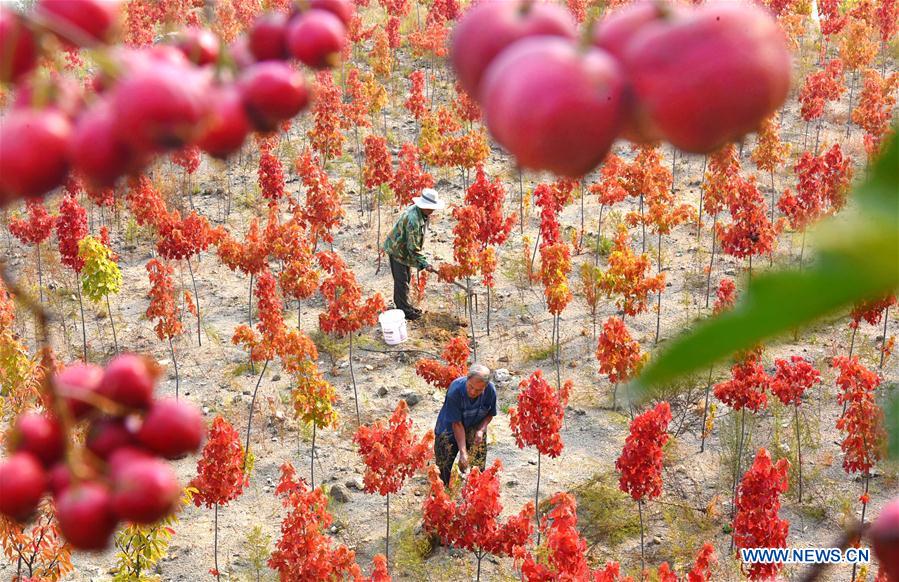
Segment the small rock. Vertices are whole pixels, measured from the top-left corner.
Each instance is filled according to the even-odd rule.
[[[401,399],[405,400],[409,407],[413,407],[421,401],[421,397],[417,394],[411,391],[406,391],[401,394]]]
[[[271,378],[271,382],[277,382],[281,380],[281,377],[278,373]]]
[[[571,413],[577,416],[584,416],[586,415],[586,411],[584,409],[576,408],[571,408],[569,409]]]
[[[509,382],[511,379],[511,375],[507,368],[499,368],[494,371],[494,379],[497,383],[502,384]]]
[[[533,460],[529,460],[527,461],[529,465],[536,465],[537,463],[537,462]]]
[[[432,395],[432,399],[436,402],[441,403],[443,402],[445,397],[444,393],[443,393],[439,391],[435,391]]]
[[[376,393],[378,397],[383,397],[387,395],[388,391],[387,387],[383,386],[382,386],[380,387],[379,387]]]
[[[341,503],[345,503],[349,501],[349,497],[348,494],[344,488],[338,484],[336,484],[330,487],[329,493],[329,497],[336,502]]]
[[[345,484],[348,488],[353,489],[360,491],[364,491],[364,483],[362,477],[356,477],[347,481]]]
[[[515,479],[510,479],[506,481],[506,486],[511,487],[515,487],[519,485],[519,481]]]
[[[657,535],[652,538],[652,539],[650,543],[654,545],[660,545],[662,542],[662,537],[658,535]]]
[[[503,363],[507,363],[510,361],[508,356],[504,355],[498,358],[499,363],[500,362]]]
[[[732,276],[736,275],[736,271],[733,269],[726,269],[724,272],[725,275]]]
[[[367,364],[363,366],[365,370],[370,371],[371,371],[374,369],[372,365]]]

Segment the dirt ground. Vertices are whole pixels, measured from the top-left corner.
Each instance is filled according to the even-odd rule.
[[[564,451],[559,459],[542,459],[541,500],[565,489],[578,492],[582,525],[595,563],[620,559],[624,571],[635,575],[641,566],[635,503],[618,491],[614,463],[627,436],[628,414],[611,408],[611,384],[598,375],[591,318],[579,289],[578,266],[594,257],[587,249],[575,258],[570,280],[576,295],[561,317],[561,376],[575,381],[563,431]],[[673,400],[672,443],[666,447],[663,495],[645,508],[646,563],[653,567],[666,560],[683,573],[704,540],[713,542],[720,558],[715,580],[739,580],[739,564],[730,557],[728,532],[735,422],[724,406],[718,405],[714,430],[701,453],[699,439],[706,374],[689,380],[689,389]],[[554,371],[549,352],[551,325],[540,285],[522,283],[522,232],[517,224],[507,244],[501,248],[489,337],[486,333],[484,288],[480,287],[475,323],[479,361],[503,372],[498,386],[500,413],[490,426],[488,461],[502,459],[502,502],[508,514],[534,498],[536,451],[517,449],[509,428],[507,408],[515,402],[518,382],[536,369]],[[823,379],[802,406],[804,499],[799,503],[792,485],[780,514],[790,521],[789,546],[829,547],[849,515],[858,517],[863,483],[843,473],[835,421],[840,411],[828,358],[849,352],[848,317],[838,316],[767,346],[763,360],[770,371],[774,358],[802,354],[822,370]],[[229,341],[236,326],[247,321],[247,278],[228,270],[213,253],[205,253],[195,268],[203,321],[201,347],[188,315],[185,335],[176,344],[182,397],[202,407],[207,420],[222,413],[243,433],[257,375],[248,370],[246,353]],[[257,462],[248,489],[219,513],[219,566],[233,580],[274,579],[274,572],[254,569],[247,537],[256,525],[271,538],[267,550],[273,550],[283,510],[274,492],[282,462],[293,462],[302,477],[309,474],[311,429],[296,426],[289,401],[290,377],[271,364],[259,388],[252,443]],[[458,288],[431,280],[422,305],[427,317],[409,325],[409,340],[400,346],[386,346],[375,328],[364,330],[357,342],[354,364],[363,422],[388,416],[401,397],[408,400],[417,431],[432,429],[444,392],[428,386],[413,372],[417,358],[437,355],[448,338],[470,332]],[[350,438],[356,426],[348,362],[338,345],[333,363],[323,348],[319,363],[340,394],[340,428],[317,433],[316,481],[348,501],[332,503],[335,537],[356,551],[360,565],[368,572],[373,554],[384,551],[385,499],[359,491],[363,467]],[[174,395],[174,372],[168,346],[158,341],[146,316],[148,281],[144,265],[153,255],[150,233],[129,225],[126,212],[117,219],[91,208],[92,232],[108,223],[124,276],[123,291],[111,300],[118,341],[123,348],[156,356],[167,368],[158,392]],[[662,255],[667,282],[663,295],[660,345],[699,318],[708,316],[704,270],[709,262],[710,224],[704,224],[698,238],[695,221],[665,237]],[[468,580],[474,577],[475,561],[467,552],[438,548],[429,558],[420,555],[416,535],[428,482],[422,473],[391,499],[391,572],[397,580]],[[255,193],[256,155],[249,144],[230,172],[232,211],[224,217],[227,184],[221,167],[206,160],[191,182],[194,206],[214,222],[242,235],[252,216],[264,216],[265,207]],[[349,263],[367,293],[380,291],[390,303],[391,281],[386,263],[376,272],[376,226],[359,215],[353,140],[348,137],[345,156],[329,165],[330,175],[347,179],[346,217],[333,246]],[[192,506],[184,509],[169,551],[157,570],[162,580],[203,580],[212,566],[213,511]],[[57,252],[45,249],[44,285],[54,314],[54,342],[66,361],[80,356],[81,334],[72,278],[59,267]],[[749,439],[741,466],[747,468],[759,446],[795,460],[792,412],[773,404],[749,423]],[[828,107],[821,143],[841,143],[855,159],[858,175],[864,159],[860,129],[845,139],[846,98]],[[106,306],[87,307],[89,359],[102,363],[114,353]],[[794,144],[789,163],[776,177],[777,192],[796,185],[790,169],[801,151],[804,127],[794,98],[784,112],[782,138]],[[680,155],[675,162],[677,198],[697,206],[699,201],[702,157]],[[882,463],[871,480],[869,517],[899,493],[896,464]],[[447,211],[432,218],[425,249],[428,256],[452,259],[452,219]],[[76,554],[74,580],[107,580],[115,561],[115,549],[99,555]],[[518,174],[509,158],[494,146],[487,172],[503,176],[508,191],[507,211],[518,212]],[[415,136],[415,127],[396,96],[386,119],[393,149]],[[7,254],[12,273],[23,281],[36,281],[34,255],[7,235]],[[861,324],[854,348],[865,364],[877,368],[882,328]],[[302,194],[291,163],[311,119],[296,124],[281,149],[290,192]],[[741,291],[748,279],[744,262],[716,254],[711,291],[723,276],[735,277]],[[780,235],[773,266],[796,265],[803,237],[787,232]],[[651,310],[626,322],[645,350],[653,349],[656,314]],[[434,169],[441,195],[451,203],[460,203],[465,191],[458,172]],[[512,560],[487,558],[481,577],[490,580],[517,579]],[[171,190],[182,188],[181,169],[164,162],[156,169],[156,179]],[[302,305],[301,329],[313,333],[323,301],[317,296]],[[603,232],[608,233],[637,202],[629,200],[604,213]],[[599,207],[594,196],[587,195],[583,207],[588,235],[596,231]],[[582,223],[579,198],[561,216],[566,230]],[[756,140],[752,135],[741,150],[744,173],[757,174],[749,157]],[[522,230],[533,241],[538,229],[538,213],[531,207]],[[195,473],[196,457],[175,464],[185,484]],[[883,367],[884,387],[899,381],[895,357]],[[382,209],[382,235],[399,211],[389,202]],[[32,322],[22,311],[19,331],[29,341],[34,337]],[[611,302],[602,300],[597,317],[599,324],[617,311]],[[825,579],[848,580],[850,567],[833,567]],[[524,174],[525,194],[548,176]],[[287,325],[297,325],[297,304],[286,306]],[[897,310],[890,311],[888,336],[897,333]],[[624,158],[633,158],[628,144],[621,142],[615,148]],[[645,244],[655,266],[656,246],[651,235]],[[634,248],[641,249],[640,229],[630,229]],[[178,275],[186,290],[191,287],[185,264]],[[771,267],[766,257],[754,264],[754,274]],[[728,375],[726,365],[714,368],[713,381]],[[0,577],[10,577],[14,567],[0,563]],[[758,175],[767,197],[769,176]],[[783,577],[793,579],[798,570],[787,567]],[[665,163],[671,165],[671,149],[664,148]],[[807,246],[804,260],[814,260]]]

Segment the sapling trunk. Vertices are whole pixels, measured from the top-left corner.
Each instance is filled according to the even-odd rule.
[[[866,499],[868,495],[870,476],[870,472],[866,470],[865,475],[865,483],[864,496]],[[866,513],[867,503],[862,503],[861,523],[860,527],[864,530],[865,521]],[[857,563],[853,565],[852,576],[851,580],[854,582],[856,578]]]
[[[658,344],[660,332],[660,323],[662,303],[662,298],[664,287],[664,283],[658,294],[657,309],[657,316],[654,345]],[[661,230],[658,234],[657,270],[657,274],[661,275],[662,267],[662,235]]]
[[[119,351],[116,332],[113,315],[112,315],[110,302],[108,294],[106,294],[105,297],[108,315],[110,320],[111,328],[114,341],[114,345],[115,353],[118,355]]]
[[[540,520],[539,503],[539,494],[541,471],[541,464],[542,454],[538,451],[536,484],[535,493],[535,518],[537,538],[536,545],[540,546],[541,534],[539,526],[540,525],[539,518]]]
[[[248,324],[251,328],[253,324],[252,315],[252,302],[253,290],[254,274],[251,272],[249,281],[248,304]]]
[[[704,448],[706,439],[706,426],[710,394],[712,382],[712,376],[714,367],[710,365],[709,374],[705,391],[705,399],[701,429],[701,440],[700,453],[704,452]]]
[[[709,306],[710,292],[711,280],[715,254],[716,242],[717,213],[714,218],[712,232],[712,240],[711,255],[707,277],[707,283],[705,305],[706,310]]]
[[[312,437],[311,452],[310,475],[310,480],[311,488],[315,488],[314,474],[315,456],[315,446],[317,425],[314,421],[312,422],[313,428]]]
[[[640,527],[640,538],[641,560],[641,572],[645,570],[645,560],[644,537],[644,528],[643,513],[642,509],[643,505],[642,499],[637,501],[638,506],[638,510]]]
[[[81,286],[80,281],[76,274],[76,283],[77,297],[79,302],[79,306],[82,326],[83,352],[83,361],[86,362],[88,361],[86,341],[86,326],[84,314],[83,301],[81,291]]]
[[[40,248],[40,243],[35,244],[36,255],[36,259],[39,283],[38,287],[39,291],[39,304],[43,306],[43,295],[42,272],[42,268]]]
[[[390,529],[390,497],[389,492],[386,496],[386,526],[385,549],[385,562],[389,563],[389,551]]]
[[[248,419],[244,459],[244,469],[246,469],[248,456],[250,451],[250,440],[252,421],[257,394],[262,380],[266,371],[269,360],[265,360],[262,370],[257,380],[251,400]]]
[[[518,171],[519,195],[519,218],[520,234],[524,235],[523,234],[524,224],[524,207],[523,186],[522,170],[519,166]]]
[[[884,321],[882,337],[881,351],[880,356],[879,369],[883,369],[883,368],[887,346],[887,329],[888,323],[889,305],[886,306],[884,313]]]
[[[641,228],[642,236],[642,240],[641,245],[642,253],[646,253],[646,227],[644,217],[644,197],[641,192],[639,200],[639,209]]]
[[[355,408],[357,419],[357,425],[361,425],[361,416],[359,406],[359,402],[353,364],[353,334],[351,331],[349,338],[349,349],[348,360],[354,395]]]
[[[477,343],[474,324],[473,303],[472,299],[473,295],[471,291],[471,283],[470,278],[466,278],[466,300],[468,309],[470,329],[471,329],[471,345],[473,357],[473,362],[478,362],[477,353]]]
[[[175,388],[176,398],[177,401],[179,398],[179,389],[180,383],[179,372],[177,363],[176,354],[173,345],[172,337],[168,336],[168,341],[172,357],[175,374],[176,384]]]
[[[191,279],[194,296],[193,298],[196,311],[198,345],[202,347],[201,330],[201,324],[200,305],[196,282],[189,256],[186,261]]]
[[[214,566],[216,574],[216,579],[220,581],[220,576],[218,562],[218,508],[219,506],[217,502],[214,505]]]
[[[486,333],[488,337],[490,334],[490,323],[491,301],[491,287],[487,286],[487,297],[486,320]]]
[[[802,501],[803,484],[802,475],[802,462],[801,439],[799,408],[798,404],[794,404],[794,420],[796,436],[797,452],[798,485],[798,500],[800,504]]]
[[[740,422],[740,432],[736,460],[736,465],[734,475],[732,490],[731,521],[734,519],[736,507],[735,506],[736,491],[739,480],[741,465],[745,433],[745,407],[741,409]],[[732,530],[731,534],[730,547],[730,551],[733,551],[734,539],[734,533]]]

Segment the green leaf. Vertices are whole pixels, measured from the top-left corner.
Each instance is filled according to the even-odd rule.
[[[874,165],[867,180],[853,191],[858,211],[848,211],[821,224],[814,232],[817,260],[803,270],[785,270],[761,275],[753,279],[734,309],[701,323],[674,340],[644,368],[641,375],[629,388],[630,398],[644,400],[653,396],[655,389],[684,375],[702,369],[736,352],[809,323],[862,300],[880,297],[899,287],[899,140],[894,133],[880,158]]]

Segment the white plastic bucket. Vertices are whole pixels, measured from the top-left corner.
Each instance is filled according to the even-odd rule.
[[[384,340],[389,345],[393,345],[400,344],[408,339],[407,328],[404,311],[398,309],[393,309],[384,312],[379,315],[379,321]]]

